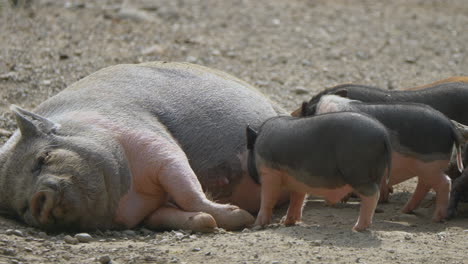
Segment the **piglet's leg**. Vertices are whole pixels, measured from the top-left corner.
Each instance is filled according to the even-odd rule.
[[[361,199],[360,210],[358,219],[354,227],[353,228],[354,231],[363,231],[367,229],[370,225],[372,221],[377,204],[379,200],[379,192],[377,191],[374,195],[370,196],[365,196],[361,194],[358,193],[358,195]]]
[[[432,220],[435,222],[439,222],[443,220],[447,217],[447,210],[450,197],[451,181],[449,177],[444,174],[442,174],[438,179],[433,186],[433,188],[436,193],[436,206],[434,214]]]
[[[279,174],[272,169],[264,168],[260,168],[261,182],[261,206],[255,222],[255,225],[265,226],[271,222],[272,211],[276,204],[278,200],[281,193],[281,178]]]
[[[220,204],[210,201],[205,195],[199,182],[195,174],[191,168],[184,154],[182,153],[171,160],[166,162],[159,172],[159,179],[162,186],[174,200],[179,207],[185,211],[196,212],[205,212],[213,216],[218,226],[225,229],[232,230],[239,229],[252,224],[254,220],[253,216],[246,211],[232,205]]]
[[[186,212],[181,210],[170,204],[166,204],[166,205],[158,209],[145,219],[144,224],[150,228],[168,230],[176,230],[180,229],[187,230],[191,230],[197,232],[212,232],[217,227],[215,219],[210,215],[206,213],[202,212]]]
[[[383,177],[382,177],[380,185],[380,193],[379,202],[383,203],[387,203],[388,202],[391,191],[391,187],[387,185],[387,177],[385,176]]]
[[[418,182],[415,190],[412,196],[402,210],[403,213],[410,213],[415,209],[418,207],[422,200],[430,190],[430,186],[423,181],[421,179],[421,175],[418,179]]]
[[[304,193],[295,192],[291,192],[290,195],[290,202],[287,213],[283,222],[286,226],[293,225],[300,221],[302,217],[302,213],[304,202],[304,201],[306,194]]]

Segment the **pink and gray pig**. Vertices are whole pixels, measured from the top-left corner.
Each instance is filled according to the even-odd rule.
[[[361,197],[361,205],[358,219],[353,229],[359,231],[365,230],[371,223],[379,197],[379,186],[381,181],[387,179],[391,162],[391,148],[389,135],[384,126],[369,116],[357,113],[345,112],[327,114],[304,118],[286,117],[275,117],[266,121],[258,128],[258,132],[251,127],[247,127],[247,134],[249,154],[249,165],[252,176],[258,176],[257,180],[261,185],[261,207],[258,215],[255,224],[263,226],[270,223],[273,209],[282,190],[290,190],[290,202],[284,224],[291,225],[301,220],[303,204],[306,194],[323,197],[327,202],[332,204],[341,200],[344,196],[353,191]]]

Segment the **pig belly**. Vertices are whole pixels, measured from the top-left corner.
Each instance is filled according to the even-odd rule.
[[[392,166],[390,178],[387,186],[392,186],[398,184],[416,176],[421,180],[425,182],[430,185],[431,178],[436,177],[442,173],[449,165],[449,160],[436,160],[428,162],[425,162],[416,158],[407,156],[393,151],[392,156]]]
[[[257,213],[260,209],[261,201],[261,185],[255,183],[252,179],[248,174],[243,174],[241,181],[237,185],[233,187],[234,189],[231,195],[228,197],[217,200],[215,201],[222,203],[227,203],[239,206],[241,208],[253,214]],[[285,190],[282,190],[278,200],[276,206],[281,206],[287,203],[289,199],[289,191]]]
[[[311,195],[323,198],[327,203],[334,204],[340,201],[345,196],[354,189],[349,185],[343,185],[336,188],[313,187],[296,180],[296,179],[284,171],[282,174],[284,185],[287,190],[295,192],[311,194]]]

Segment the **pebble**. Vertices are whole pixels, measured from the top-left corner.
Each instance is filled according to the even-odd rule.
[[[309,91],[303,87],[298,87],[294,89],[293,92],[298,95],[310,94],[309,93]]]
[[[311,243],[313,246],[321,246],[323,242],[322,240],[316,240]]]
[[[0,128],[0,136],[3,136],[8,137],[12,135],[12,132],[5,130]]]
[[[123,233],[124,234],[128,236],[136,236],[136,232],[132,230],[124,230]]]
[[[193,248],[192,251],[195,252],[201,251],[201,248]]]
[[[70,236],[71,235],[68,235],[64,237],[64,241],[69,244],[73,244],[74,245],[79,243],[78,239],[75,238]]]
[[[18,230],[8,229],[7,231],[6,229],[6,234],[9,235],[13,235],[21,237],[24,237],[24,235],[22,231]]]
[[[47,233],[43,232],[39,232],[38,235],[38,237],[43,239],[47,239],[48,237]]]
[[[90,235],[86,233],[79,233],[74,236],[79,242],[83,243],[87,243],[93,240],[93,237]]]
[[[103,264],[107,264],[111,262],[111,258],[107,255],[106,255],[99,257],[98,261]]]

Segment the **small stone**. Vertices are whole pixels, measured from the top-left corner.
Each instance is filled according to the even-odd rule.
[[[357,263],[361,263],[361,258],[356,258],[355,262]]]
[[[12,135],[12,132],[5,130],[0,128],[0,136],[3,136],[8,137]]]
[[[0,76],[0,80],[15,80],[17,77],[17,73],[13,72],[8,72],[10,73],[1,74]]]
[[[417,59],[418,58],[412,57],[407,57],[405,60],[405,62],[409,64],[413,64],[416,63]]]
[[[141,54],[147,56],[152,55],[159,55],[164,53],[165,51],[165,50],[162,46],[155,44],[155,45],[148,47],[142,50]]]
[[[199,248],[194,248],[193,247],[192,252],[197,252],[202,250]]]
[[[248,228],[244,228],[242,231],[242,233],[247,233],[252,231]]]
[[[122,233],[128,236],[136,236],[136,232],[132,230],[124,230]]]
[[[405,235],[405,240],[410,240],[413,238],[409,235]]]
[[[198,62],[197,61],[198,59],[196,57],[192,56],[188,56],[186,59],[187,62],[192,63]]]
[[[298,95],[302,95],[310,93],[309,92],[309,91],[303,87],[298,87],[294,89],[293,92]]]
[[[38,237],[43,239],[47,239],[48,237],[47,233],[43,232],[39,232],[38,235]]]
[[[44,85],[49,85],[53,82],[50,80],[43,80],[41,83]]]
[[[321,246],[323,242],[322,240],[316,240],[312,242],[312,245],[315,246]]]
[[[211,252],[207,252],[206,254],[205,252],[205,256],[211,256],[212,253]]]
[[[93,240],[93,237],[90,235],[86,233],[79,233],[74,236],[79,242],[83,243],[87,243]]]
[[[107,255],[106,255],[99,257],[98,261],[103,264],[107,264],[111,262],[111,258]]]
[[[277,261],[272,261],[271,264],[279,264],[281,262]]]
[[[69,244],[75,245],[79,243],[78,239],[75,238],[70,236],[71,235],[68,235],[64,237],[64,241]]]
[[[14,256],[16,255],[16,251],[14,249],[6,248],[0,248],[0,253],[7,256]]]

